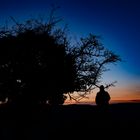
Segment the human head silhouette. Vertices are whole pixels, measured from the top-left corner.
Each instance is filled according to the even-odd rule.
[[[104,91],[104,86],[102,85],[98,88],[100,88],[100,91]]]

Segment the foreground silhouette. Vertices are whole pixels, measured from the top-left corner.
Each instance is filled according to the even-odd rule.
[[[109,104],[110,98],[111,100],[109,93],[107,91],[106,92],[104,87],[102,84],[100,87],[100,90],[97,94],[95,98],[95,101],[98,106],[103,107],[110,105]]]
[[[105,118],[107,115],[103,113],[101,114],[98,110],[98,106],[86,105],[63,105],[55,107],[49,106],[39,106],[34,109],[28,107],[28,111],[18,108],[13,108],[10,106],[0,106],[0,125],[1,123],[0,131],[1,140],[5,139],[9,140],[10,139],[36,139],[34,140],[52,139],[57,136],[57,139],[69,137],[78,136],[78,138],[83,138],[83,136],[93,136],[97,135],[96,130],[100,132],[100,134],[106,130],[101,128],[109,128],[113,129],[113,130],[117,128],[117,135],[119,135],[119,131],[125,128],[129,128],[131,130],[136,128],[140,128],[140,104],[132,104],[134,103],[128,104],[114,104],[109,106],[110,111],[107,118]]]

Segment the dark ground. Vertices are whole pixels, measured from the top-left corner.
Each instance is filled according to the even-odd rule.
[[[125,103],[123,104],[116,104],[110,105],[107,110],[101,110],[96,107],[98,106],[86,105],[68,105],[53,107],[35,107],[34,110],[28,107],[28,109],[24,107],[14,106],[4,106],[6,105],[0,107],[0,138],[13,140],[18,139],[37,139],[39,140],[52,138],[59,139],[65,139],[69,138],[73,139],[75,136],[79,139],[90,136],[94,137],[97,133],[95,132],[100,132],[101,134],[97,136],[102,138],[102,134],[102,132],[107,131],[110,133],[111,130],[114,130],[116,137],[120,133],[124,133],[124,130],[129,130],[127,135],[134,130],[140,130],[140,104],[136,103]],[[111,135],[106,133],[107,137]]]

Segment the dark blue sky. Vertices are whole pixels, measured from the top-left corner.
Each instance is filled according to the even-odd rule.
[[[140,0],[49,0],[22,0],[24,1],[18,0],[0,0],[0,23],[3,24],[7,19],[9,22],[9,16],[14,16],[17,20],[22,21],[31,17],[35,17],[40,14],[41,15],[47,15],[51,8],[51,3],[61,7],[57,10],[57,15],[63,17],[64,23],[68,23],[71,34],[75,37],[79,37],[88,35],[90,33],[94,33],[98,35],[101,35],[103,44],[108,48],[121,55],[122,59],[126,61],[117,64],[119,65],[112,67],[112,70],[105,75],[105,81],[111,80],[112,81],[116,80],[122,85],[128,86],[133,84],[136,85],[140,85],[140,60],[139,56],[140,50]],[[138,90],[140,91],[140,86]]]

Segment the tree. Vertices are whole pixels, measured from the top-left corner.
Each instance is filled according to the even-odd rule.
[[[120,57],[112,52],[104,48],[97,37],[97,36],[91,34],[86,38],[81,38],[81,41],[74,46],[70,44],[67,36],[64,29],[56,28],[56,25],[60,20],[50,15],[50,20],[44,23],[42,19],[35,19],[27,20],[26,22],[21,24],[17,22],[13,17],[12,19],[16,25],[9,29],[3,27],[0,32],[0,98],[2,102],[7,98],[13,102],[28,103],[32,103],[43,102],[51,104],[63,104],[66,98],[65,94],[68,94],[71,98],[75,99],[70,95],[75,91],[81,92],[80,97],[84,97],[88,91],[89,91],[99,84],[101,76],[106,69],[106,64],[114,63],[120,60]]]
[[[66,54],[65,49],[67,44],[65,36],[64,31],[60,29],[54,29],[54,25],[59,21],[51,19],[48,23],[43,23],[43,21],[38,19],[39,20],[33,19],[29,20],[22,24],[17,23],[15,19],[11,18],[16,24],[10,29],[6,29],[2,28],[0,35],[0,93],[0,97],[3,102],[7,97],[11,102],[30,103],[39,102],[39,101],[43,102],[47,100],[52,103],[54,99],[59,105],[60,100],[61,105],[64,101],[65,97],[62,93],[63,92],[64,72],[65,62],[64,62]],[[54,97],[58,98],[59,100],[57,100]]]
[[[70,99],[79,100],[86,97],[86,96],[89,92],[90,91],[94,89],[100,85],[102,76],[104,72],[108,70],[107,67],[110,64],[115,63],[122,60],[121,59],[120,56],[111,51],[104,47],[100,40],[101,39],[97,36],[92,34],[88,34],[90,35],[84,38],[81,38],[79,42],[68,51],[71,56],[73,60],[73,64],[72,65],[75,69],[74,83],[72,84],[76,85],[73,91],[75,91],[79,92],[79,96],[75,98],[72,97],[70,93],[69,92]],[[107,84],[105,88],[107,88],[114,85],[116,81],[109,84]]]

